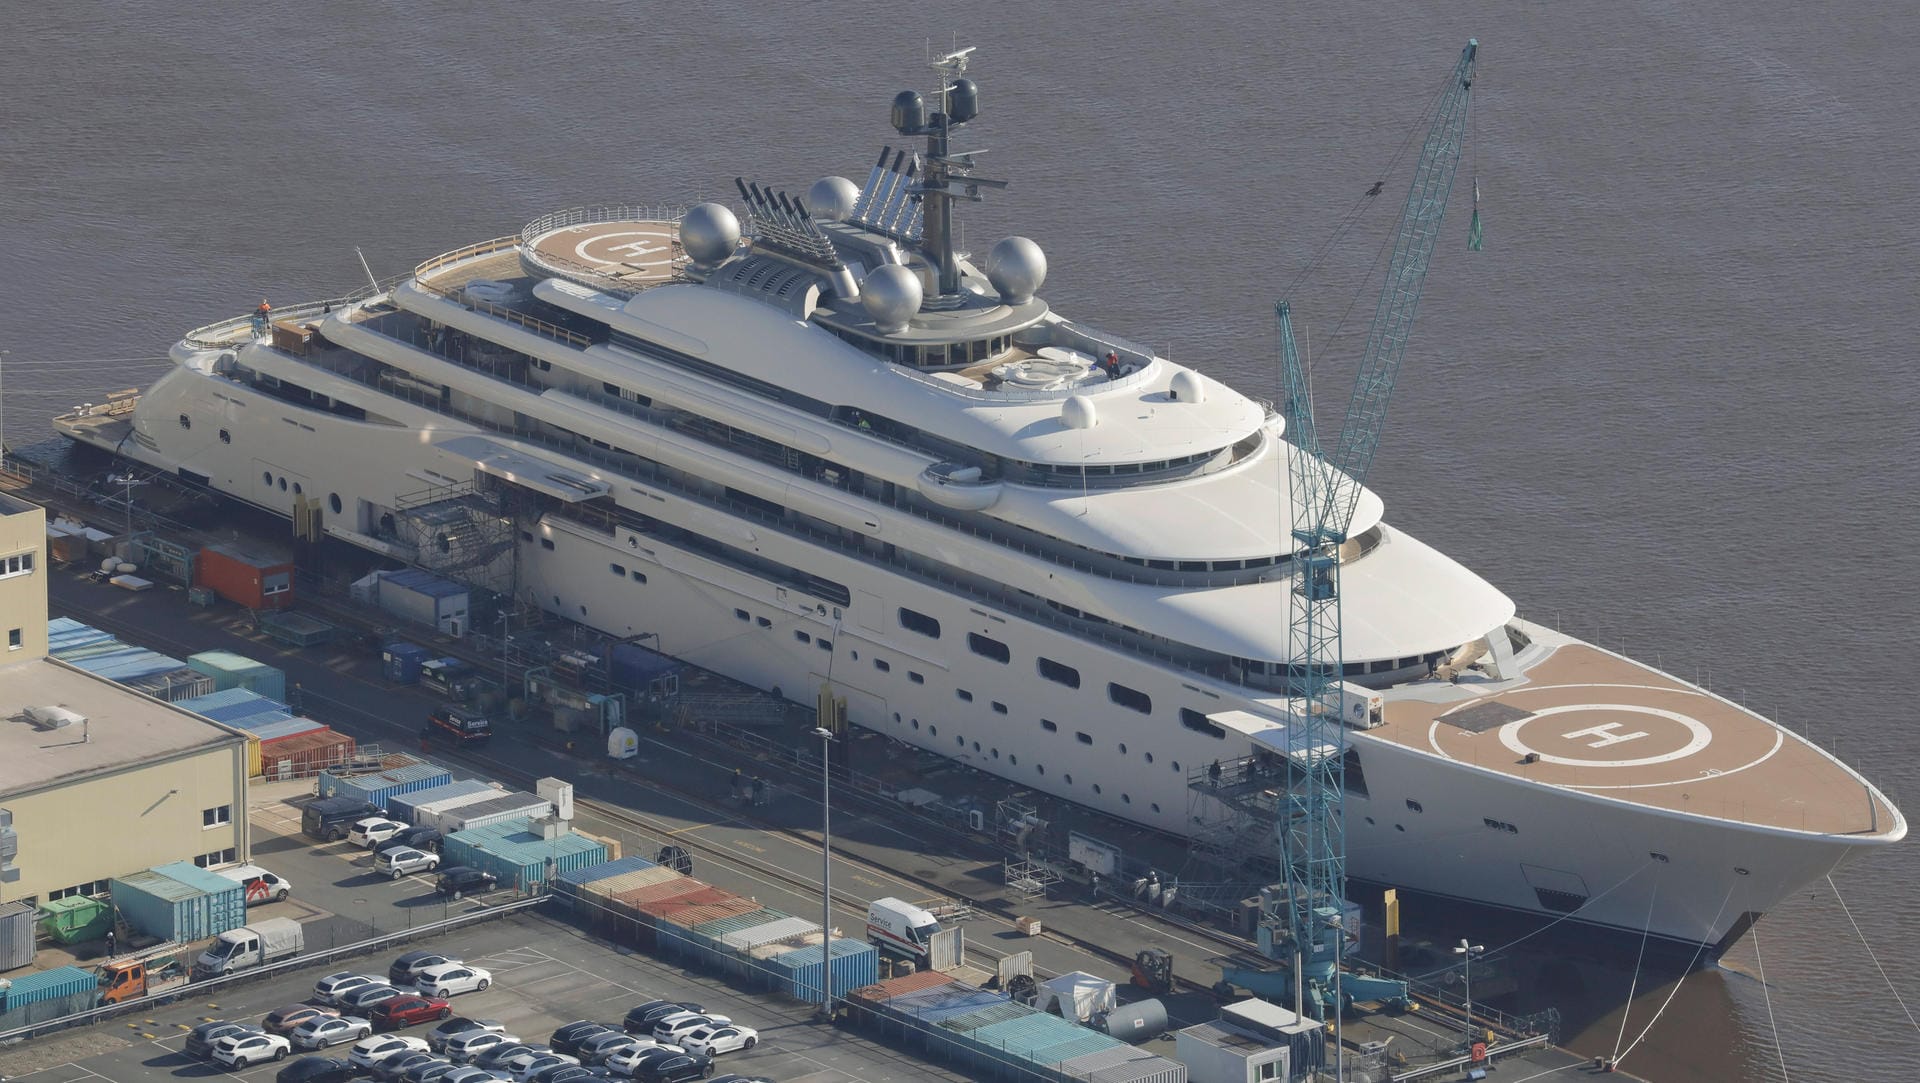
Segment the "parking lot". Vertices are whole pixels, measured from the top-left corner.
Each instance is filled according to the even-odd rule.
[[[515,916],[436,938],[428,946],[492,970],[495,984],[486,991],[452,998],[456,1013],[497,1020],[521,1038],[543,1043],[558,1025],[584,1017],[616,1025],[628,1007],[655,997],[691,999],[759,1030],[761,1043],[752,1050],[722,1055],[714,1071],[764,1075],[783,1083],[874,1083],[966,1079],[872,1043],[862,1035],[810,1022],[810,1005],[747,995],[714,978],[685,971],[652,958],[607,947],[563,923],[536,916]],[[255,1022],[273,1009],[310,998],[314,981],[334,969],[348,968],[379,976],[403,946],[345,967],[316,967],[262,981],[225,987],[218,1001],[187,998],[141,1015],[110,1020],[93,1029],[90,1045],[114,1048],[9,1079],[34,1083],[130,1083],[162,1077],[197,1078],[229,1076],[265,1083],[290,1061],[229,1073],[180,1052],[190,1027],[214,1019]],[[329,1056],[345,1057],[344,1047],[328,1051]],[[424,1025],[402,1033],[424,1033]]]

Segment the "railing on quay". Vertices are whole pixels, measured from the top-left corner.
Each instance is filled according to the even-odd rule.
[[[0,1047],[44,1033],[97,1022],[122,1013],[138,1011],[188,995],[199,996],[206,991],[241,982],[361,955],[422,936],[432,935],[529,909],[546,901],[551,896],[543,894],[516,900],[402,930],[310,952],[236,973],[190,983],[156,994],[115,1003],[0,1032]]]

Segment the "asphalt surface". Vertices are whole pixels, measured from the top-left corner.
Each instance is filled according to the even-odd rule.
[[[652,998],[690,999],[760,1031],[755,1049],[722,1055],[715,1070],[767,1075],[784,1083],[886,1083],[967,1078],[874,1044],[859,1033],[811,1022],[809,1005],[748,997],[718,979],[683,971],[646,956],[612,951],[565,924],[534,916],[516,916],[438,937],[431,946],[493,971],[494,983],[488,990],[452,998],[457,1014],[498,1020],[520,1038],[544,1042],[557,1026],[583,1017],[617,1025],[627,1008]],[[255,1021],[278,1007],[310,998],[314,980],[341,967],[318,966],[271,979],[222,987],[218,1001],[185,998],[135,1019],[115,1019],[99,1025],[96,1044],[115,1048],[11,1078],[16,1083],[81,1083],[98,1080],[126,1083],[162,1078],[201,1079],[224,1077],[264,1083],[291,1060],[230,1073],[182,1053],[188,1029],[208,1020]],[[369,957],[350,969],[381,976],[395,951]],[[323,1055],[345,1058],[345,1045]],[[423,1025],[400,1032],[421,1035],[429,1028]]]

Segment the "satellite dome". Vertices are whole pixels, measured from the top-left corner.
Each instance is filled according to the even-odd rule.
[[[696,266],[704,268],[723,262],[733,254],[741,236],[739,221],[731,210],[722,205],[709,202],[699,204],[689,210],[680,223],[679,236],[682,247]]]
[[[820,179],[811,186],[806,197],[805,206],[811,216],[830,221],[843,221],[850,217],[859,197],[859,189],[847,178],[836,176],[828,176]]]
[[[1174,401],[1197,403],[1203,401],[1205,396],[1204,385],[1198,374],[1190,370],[1184,369],[1175,373],[1170,382],[1169,389],[1169,398]]]
[[[907,267],[897,264],[887,264],[876,268],[865,277],[860,290],[862,303],[879,331],[884,334],[894,334],[905,329],[910,319],[919,311],[924,293],[918,277]]]
[[[1062,409],[1062,420],[1070,429],[1091,429],[1097,424],[1097,413],[1093,399],[1083,395],[1073,395],[1066,399]]]
[[[1044,281],[1047,273],[1047,261],[1043,251],[1033,240],[1019,236],[1011,236],[998,241],[990,251],[986,263],[986,274],[1003,301],[1009,304],[1023,304],[1031,300]]]

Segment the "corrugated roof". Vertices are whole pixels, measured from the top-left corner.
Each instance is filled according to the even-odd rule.
[[[516,864],[523,865],[566,854],[582,853],[597,849],[604,850],[604,843],[570,832],[551,839],[543,838],[530,830],[530,819],[516,818],[459,832],[449,837],[448,841],[456,840],[499,855]]]
[[[430,597],[447,597],[469,593],[468,587],[433,575],[418,569],[406,569],[388,573],[381,578],[382,588],[390,584]]]
[[[199,867],[187,860],[154,867],[152,871],[196,888],[207,893],[218,894],[236,888],[235,881]]]
[[[28,1003],[35,999],[44,991],[53,990],[63,993],[77,988],[84,989],[97,985],[97,979],[94,974],[74,966],[65,966],[57,968],[35,972],[12,978],[7,996],[11,1000]]]
[[[874,1002],[886,1001],[899,996],[930,990],[957,983],[951,978],[936,971],[923,971],[887,979],[853,991],[852,996],[865,1001]]]
[[[576,887],[592,882],[611,879],[626,874],[656,867],[655,863],[635,855],[583,867],[560,875],[560,882]]]
[[[277,668],[236,653],[222,650],[215,650],[196,653],[188,658],[189,664],[199,663],[224,673],[242,674],[260,671],[271,671],[278,672]]]
[[[719,942],[737,950],[744,950],[789,939],[818,931],[821,927],[816,923],[804,918],[783,915],[758,926],[742,928],[714,936]]]

